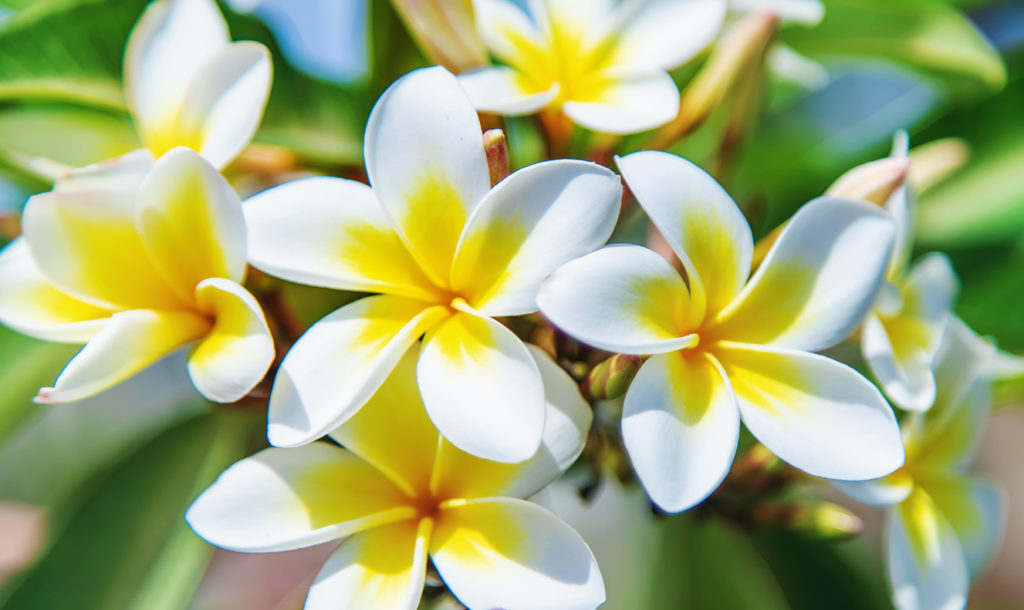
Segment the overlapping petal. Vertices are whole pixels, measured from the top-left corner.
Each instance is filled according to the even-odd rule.
[[[354,454],[326,443],[314,443],[306,446],[287,450],[275,448],[266,449],[229,467],[195,502],[187,512],[186,519],[198,535],[220,547],[243,552],[266,552],[302,548],[389,523],[412,518],[416,512],[408,504],[408,498],[388,479]]]
[[[383,608],[399,610],[415,610],[422,595],[425,580],[428,542],[432,526],[429,520],[418,522],[413,520],[393,524],[354,534],[333,553],[318,574],[308,593],[304,607],[308,610],[375,610]]]
[[[243,281],[246,267],[246,227],[238,196],[216,169],[194,151],[183,147],[172,150],[159,159],[140,187],[135,212],[136,224],[144,246],[161,275],[185,302],[190,302],[199,283],[208,278],[225,278],[235,282]]]
[[[706,302],[708,311],[714,313],[725,307],[742,288],[750,271],[753,248],[752,234],[746,219],[728,193],[709,175],[691,162],[674,155],[658,151],[645,151],[618,158],[617,163],[625,180],[641,205],[683,263],[688,276],[691,293],[698,309]]]
[[[205,335],[210,328],[210,321],[191,312],[142,309],[115,312],[103,327],[69,363],[58,377],[53,388],[41,388],[37,401],[47,403],[64,403],[83,399],[98,393],[125,380],[181,347]]]
[[[741,293],[719,316],[716,334],[725,339],[778,347],[814,351],[830,347],[845,338],[860,324],[873,302],[883,279],[892,246],[894,230],[892,221],[882,209],[864,202],[822,196],[806,204],[792,218],[762,264]]]
[[[466,498],[496,496],[523,498],[530,497],[556,478],[572,464],[582,451],[592,419],[592,410],[581,396],[574,380],[544,352],[535,346],[526,345],[542,376],[546,403],[543,439],[537,452],[526,461],[516,464],[506,464],[474,457],[445,442],[439,449],[433,483],[434,493],[442,497],[462,497]]]
[[[926,483],[928,492],[936,507],[948,521],[956,534],[972,577],[979,575],[993,557],[1000,543],[1005,526],[1007,500],[1005,490],[993,482],[981,478],[958,476],[947,476],[928,479]]]
[[[430,554],[438,571],[454,595],[469,608],[529,608],[593,609],[605,601],[604,584],[592,553],[580,536],[556,516],[536,504],[508,498],[490,498],[450,506],[442,510],[430,546]]]
[[[190,353],[187,366],[190,377],[199,392],[212,401],[225,403],[234,402],[249,393],[263,378],[274,359],[274,343],[261,308],[253,296],[240,285],[224,278],[212,278],[199,282],[196,289],[197,308],[211,317],[213,321],[212,327]]]
[[[664,511],[677,512],[694,506],[714,491],[728,473],[735,454],[739,436],[739,413],[733,391],[719,364],[707,353],[688,354],[684,351],[653,356],[644,363],[626,394],[623,412],[622,430],[625,447],[638,477],[649,495]]]
[[[679,106],[679,92],[672,78],[663,71],[626,72],[609,70],[604,73],[592,76],[593,82],[588,85],[586,93],[568,99],[562,106],[563,112],[578,124],[595,131],[614,134],[628,134],[649,130],[664,124],[676,116]]]
[[[429,328],[440,322],[449,312],[444,308],[389,295],[378,295],[364,298],[345,306],[319,321],[304,333],[287,354],[278,372],[270,399],[268,436],[272,444],[285,447],[302,445],[322,436],[345,421],[371,397],[413,342]]]
[[[489,172],[483,148],[480,125],[475,110],[454,76],[442,68],[432,67],[411,72],[391,86],[379,99],[368,121],[365,139],[365,163],[371,185],[380,202],[416,259],[432,279],[442,285],[447,283],[450,263],[467,218],[490,188]]]
[[[835,486],[854,499],[862,503],[873,506],[890,506],[900,503],[910,495],[914,487],[913,477],[902,469],[890,475],[882,478],[859,481],[832,481]]]
[[[315,177],[297,180],[272,188],[246,200],[242,206],[249,232],[249,260],[256,267],[275,276],[295,282],[344,290],[375,291],[415,298],[431,299],[434,288],[405,247],[369,187],[359,182],[329,177]]]
[[[518,315],[537,311],[536,294],[542,280],[561,264],[598,248],[608,239],[616,222],[621,198],[621,183],[617,176],[602,166],[576,160],[561,160],[535,164],[513,173],[490,191],[470,218],[462,235],[451,269],[451,288],[477,310],[489,316]]]
[[[553,101],[560,91],[560,86],[556,83],[545,88],[532,81],[514,69],[506,67],[491,67],[463,74],[458,77],[459,83],[466,91],[474,106],[481,111],[513,116],[533,113],[539,111]]]
[[[656,67],[665,70],[670,70],[683,64],[696,55],[714,40],[725,19],[728,3],[724,0],[646,0],[628,5],[632,8],[618,38],[614,58],[611,62],[616,65],[644,68]]]
[[[543,283],[536,299],[542,313],[561,329],[582,341],[599,348],[623,353],[642,354],[669,352],[696,344],[696,337],[689,333],[693,323],[690,298],[685,283],[672,266],[658,254],[643,247],[628,245],[607,247],[563,265]]]
[[[427,413],[445,438],[457,447],[478,457],[506,463],[521,462],[534,455],[542,439],[545,409],[544,390],[539,369],[522,341],[508,329],[493,319],[458,311],[426,334],[418,366],[417,376]]]
[[[477,0],[474,4],[477,15],[477,23],[486,44],[493,54],[503,62],[521,71],[545,61],[547,57],[545,42],[540,31],[530,17],[513,3],[506,0]]]
[[[801,351],[779,350],[734,344],[720,347],[716,353],[734,389],[743,421],[753,434],[774,453],[784,460],[812,475],[843,480],[873,479],[890,474],[903,464],[904,454],[899,428],[891,408],[873,385],[853,369],[826,357]]]
[[[101,329],[112,313],[110,309],[101,308],[68,295],[53,287],[39,269],[32,256],[24,239],[17,238],[0,252],[0,304],[0,322],[27,335],[50,341],[73,343],[85,343]]]

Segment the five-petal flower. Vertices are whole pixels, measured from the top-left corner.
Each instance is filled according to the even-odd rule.
[[[992,482],[968,472],[991,408],[988,383],[993,379],[1024,372],[1021,359],[1000,352],[977,336],[958,318],[951,318],[937,353],[935,368],[938,390],[934,406],[926,412],[913,413],[903,429],[907,457],[905,465],[896,472],[878,480],[835,483],[853,498],[870,505],[887,506],[887,557],[894,605],[901,610],[964,607],[971,579],[982,570],[994,552],[999,541],[1006,503],[1002,490]]]
[[[188,148],[176,148],[154,163],[144,150],[103,165],[75,170],[66,182],[59,181],[53,191],[32,197],[26,205],[22,221],[23,235],[0,252],[0,321],[20,332],[46,340],[86,344],[61,373],[53,387],[41,390],[37,401],[68,402],[91,396],[124,380],[183,346],[193,344],[188,360],[189,375],[197,389],[210,400],[229,403],[242,397],[263,377],[273,360],[274,348],[264,317],[255,299],[240,285],[246,272],[246,230],[238,196],[213,166]]]
[[[519,499],[531,496],[561,474],[580,455],[592,415],[569,376],[539,349],[531,346],[529,356],[543,377],[547,415],[542,445],[530,460],[512,465],[482,460],[463,452],[441,438],[425,412],[416,383],[417,348],[410,349],[366,406],[331,434],[345,449],[321,441],[292,449],[269,448],[230,467],[191,507],[186,516],[193,529],[209,542],[238,552],[265,552],[300,548],[348,536],[319,572],[306,600],[306,608],[416,608],[423,588],[428,555],[453,594],[469,608],[595,608],[605,600],[603,580],[589,547],[567,524],[541,506]]]
[[[610,246],[564,265],[543,283],[537,299],[543,314],[571,336],[599,348],[630,354],[654,354],[644,363],[626,394],[622,426],[625,446],[639,478],[654,501],[665,510],[678,511],[694,505],[716,488],[728,471],[737,447],[740,417],[753,434],[782,459],[814,475],[843,479],[867,479],[890,473],[902,464],[903,452],[895,416],[876,388],[856,371],[829,358],[811,353],[835,345],[857,327],[873,300],[882,279],[893,240],[893,224],[884,211],[864,202],[824,197],[806,204],[791,220],[761,266],[748,281],[753,245],[750,228],[736,204],[710,176],[684,159],[662,152],[638,152],[617,160],[626,183],[682,262],[686,280],[661,256],[640,246]]]
[[[419,385],[429,416],[448,440],[468,453],[505,462],[523,461],[537,450],[544,424],[542,378],[522,341],[494,318],[535,312],[535,295],[541,280],[559,265],[600,246],[608,238],[617,218],[622,187],[618,176],[597,164],[571,160],[546,161],[515,172],[491,189],[478,117],[455,78],[442,68],[426,68],[407,74],[386,91],[372,112],[366,132],[365,159],[371,185],[337,178],[310,178],[275,187],[244,202],[243,208],[250,230],[249,261],[260,270],[291,281],[334,288],[379,293],[347,305],[314,324],[289,351],[276,378],[270,402],[269,439],[276,446],[295,446],[314,441],[345,421],[364,404],[410,346],[426,333],[418,364]]]
[[[601,132],[623,134],[648,130],[670,121],[679,110],[679,91],[666,70],[680,66],[703,49],[715,37],[726,15],[725,0],[647,0],[619,3],[608,0],[531,0],[528,15],[508,0],[477,1],[478,19],[486,45],[504,65],[463,74],[460,79],[479,110],[510,115],[530,114],[547,107],[559,109],[579,125]]]

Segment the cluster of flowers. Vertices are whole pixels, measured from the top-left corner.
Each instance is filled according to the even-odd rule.
[[[653,502],[668,513],[700,504],[724,479],[736,454],[741,422],[778,457],[812,475],[831,479],[857,499],[891,507],[889,555],[895,602],[903,609],[963,605],[970,576],[992,551],[1002,503],[997,489],[965,473],[988,407],[987,381],[1021,368],[949,314],[956,281],[943,256],[931,254],[906,271],[911,239],[906,143],[901,137],[892,157],[857,168],[799,211],[759,249],[739,207],[708,173],[678,156],[653,150],[615,158],[618,172],[581,160],[542,161],[504,177],[488,162],[477,112],[524,113],[555,107],[578,124],[608,133],[627,133],[655,127],[676,117],[680,94],[665,69],[680,65],[711,41],[725,17],[725,2],[647,2],[626,16],[609,4],[562,0],[534,3],[531,17],[506,1],[479,2],[483,39],[504,65],[456,76],[436,66],[400,78],[377,102],[365,131],[365,165],[369,183],[314,176],[279,185],[242,202],[219,171],[247,145],[259,124],[271,82],[270,56],[257,42],[230,42],[225,23],[211,0],[160,0],[149,7],[128,41],[125,91],[146,150],[70,172],[26,204],[20,236],[0,254],[0,321],[30,336],[85,345],[38,401],[69,402],[97,394],[183,347],[189,349],[188,372],[199,393],[216,403],[240,400],[262,380],[275,361],[274,339],[258,300],[243,287],[248,265],[285,281],[369,293],[311,326],[281,359],[269,401],[268,448],[233,465],[197,500],[186,515],[195,532],[217,546],[245,552],[281,551],[347,537],[319,573],[306,601],[309,608],[415,608],[423,590],[428,555],[450,591],[469,608],[596,608],[605,598],[598,563],[581,537],[550,511],[525,500],[562,474],[581,454],[593,414],[574,381],[544,350],[523,342],[502,320],[539,312],[573,339],[606,351],[647,357],[625,395],[621,434],[634,471]],[[618,221],[624,182],[672,249],[674,261],[639,245],[605,245]],[[915,412],[901,425],[880,391],[856,370],[820,353],[859,330],[865,358],[893,404]],[[692,22],[700,36],[680,37],[674,24]]]

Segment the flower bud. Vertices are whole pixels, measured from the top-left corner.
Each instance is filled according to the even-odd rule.
[[[593,367],[584,383],[584,392],[596,400],[610,400],[623,395],[642,364],[641,356],[616,354]]]
[[[823,501],[803,504],[766,505],[756,508],[753,516],[756,523],[763,526],[779,527],[818,539],[835,540],[847,539],[860,534],[863,530],[863,521],[856,515],[847,509],[834,503]]]
[[[508,175],[510,170],[509,165],[509,160],[506,139],[503,130],[499,129],[490,129],[483,133],[483,143],[489,168],[491,184],[492,186],[498,183]]]
[[[905,184],[910,168],[910,160],[906,158],[894,157],[888,157],[858,166],[845,173],[826,191],[826,195],[864,200],[883,207],[891,196]]]
[[[477,28],[472,0],[392,0],[394,6],[408,30],[418,45],[431,61],[438,63],[456,74],[486,65],[488,61],[482,38]]]
[[[970,148],[964,140],[957,138],[945,138],[929,142],[917,147],[911,152],[912,165],[908,178],[915,192],[921,192],[943,180],[966,164],[970,156]]]

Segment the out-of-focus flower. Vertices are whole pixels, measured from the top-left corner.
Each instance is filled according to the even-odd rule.
[[[473,0],[391,0],[409,31],[428,57],[433,61],[456,73],[486,65],[488,60],[483,40],[477,28]]]
[[[603,167],[582,161],[560,160],[532,165],[508,176],[492,189],[478,115],[453,76],[440,67],[417,70],[401,78],[379,100],[368,122],[365,157],[371,185],[335,178],[313,178],[285,184],[251,198],[243,206],[250,231],[249,260],[255,267],[287,280],[340,289],[381,293],[345,306],[312,326],[298,341],[283,361],[271,396],[269,438],[275,446],[298,446],[319,438],[351,417],[369,398],[408,348],[426,333],[418,365],[419,383],[428,414],[445,438],[468,453],[505,462],[524,461],[536,451],[544,425],[543,390],[540,375],[523,342],[494,318],[536,312],[535,294],[540,283],[556,266],[599,247],[609,237],[617,217],[622,187],[618,176]]]
[[[226,23],[213,0],[157,0],[147,8],[129,37],[124,60],[125,91],[134,120],[144,146],[157,157],[177,146],[190,147],[220,169],[232,160],[251,140],[260,122],[270,89],[272,68],[269,53],[263,45],[253,41],[231,42]]]
[[[992,379],[1024,372],[1022,359],[1000,352],[954,317],[943,337],[936,362],[937,399],[930,411],[912,414],[903,434],[907,457],[905,465],[893,474],[875,481],[837,482],[837,486],[857,500],[872,505],[887,506],[887,556],[894,603],[900,610],[964,607],[971,579],[982,570],[996,549],[1004,520],[1005,502],[1003,491],[994,483],[968,472],[992,405],[988,385]]]
[[[893,224],[884,211],[863,202],[827,197],[809,202],[793,217],[765,261],[748,281],[753,245],[750,228],[736,204],[710,176],[684,159],[662,152],[638,152],[617,160],[625,181],[684,265],[685,281],[662,256],[640,246],[610,246],[564,265],[542,284],[538,297],[541,312],[570,335],[596,347],[626,354],[654,354],[645,362],[625,395],[622,438],[638,476],[653,500],[665,510],[678,511],[692,506],[711,493],[726,476],[736,450],[741,419],[760,441],[782,459],[814,475],[843,479],[868,479],[890,473],[902,464],[903,452],[895,416],[876,388],[853,369],[814,352],[840,342],[860,324],[882,281],[893,239]]]
[[[647,0],[618,3],[607,0],[537,0],[529,4],[529,15],[507,0],[478,0],[478,23],[487,46],[504,65],[465,74],[459,78],[479,110],[509,115],[531,114],[546,107],[563,112],[577,124],[596,131],[618,134],[639,132],[662,125],[678,114],[679,91],[666,70],[680,66],[707,46],[717,34],[727,12],[725,0]]]
[[[242,397],[263,377],[274,357],[273,343],[258,303],[241,285],[246,269],[246,230],[238,197],[213,166],[188,148],[176,148],[154,163],[147,151],[139,151],[105,165],[75,170],[67,182],[58,182],[53,191],[31,197],[22,217],[23,235],[0,252],[0,321],[18,331],[45,340],[86,344],[61,373],[53,387],[40,390],[40,402],[68,402],[88,397],[119,383],[181,347],[192,344],[187,367],[194,385],[207,399],[227,403]]]
[[[547,415],[541,448],[527,461],[513,465],[485,461],[465,453],[440,438],[426,413],[417,388],[417,347],[409,351],[363,409],[331,434],[345,449],[319,442],[292,449],[271,448],[231,466],[190,508],[186,517],[196,533],[212,543],[238,552],[265,552],[300,548],[348,536],[323,567],[310,590],[305,608],[416,608],[423,588],[428,555],[449,589],[469,608],[595,608],[605,600],[603,581],[592,553],[580,536],[550,511],[524,500],[560,475],[580,454],[592,414],[569,376],[538,348],[530,348],[528,356],[543,375]]]

